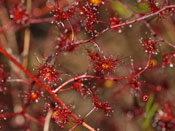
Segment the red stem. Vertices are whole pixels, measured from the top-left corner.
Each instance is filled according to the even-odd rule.
[[[152,54],[150,51],[149,56],[149,57],[146,65],[144,69],[137,73],[134,77],[134,78],[139,76],[140,75],[149,68],[151,62],[151,58]]]
[[[0,114],[0,119],[7,118],[19,115],[21,114],[21,116],[23,112],[19,112],[15,113],[10,113],[4,114]]]
[[[26,113],[24,113],[24,117],[26,117],[26,118],[35,122],[42,126],[45,125],[43,123],[30,115]]]
[[[3,54],[17,66],[27,75],[34,81],[35,81],[38,86],[40,86],[46,90],[59,104],[65,109],[71,112],[71,116],[77,120],[79,120],[79,117],[74,114],[59,98],[49,87],[44,84],[36,77],[32,74],[26,69],[17,61],[9,54],[2,48],[1,43],[0,44],[0,52]],[[86,123],[82,123],[82,125],[89,129],[89,130],[94,131],[94,129],[87,124]]]
[[[82,119],[83,122],[96,108],[97,107],[93,107]],[[71,131],[72,131],[82,123],[78,123],[75,125],[70,129],[68,130]]]
[[[113,25],[115,26],[108,27],[95,35],[96,36],[89,38],[91,39],[78,41],[73,44],[78,45],[82,44],[87,43],[96,38],[102,34],[110,30],[111,29],[124,26],[126,25],[133,24],[133,23],[141,21],[146,19],[150,17],[156,16],[157,15],[163,11],[164,11],[170,8],[175,8],[175,4],[171,5],[165,6],[164,7],[156,12],[145,15],[141,17],[136,18],[136,19],[121,23],[122,24]]]
[[[143,70],[142,70],[135,75],[134,76],[122,77],[115,78],[111,77],[107,77],[95,76],[84,74],[71,79],[67,81],[62,84],[57,88],[54,90],[53,91],[54,93],[58,93],[60,90],[62,88],[68,84],[74,81],[85,78],[100,79],[109,80],[116,81],[126,79],[131,79],[135,78],[139,76],[148,69],[150,64],[151,60],[152,53],[150,51],[148,58],[147,63]]]

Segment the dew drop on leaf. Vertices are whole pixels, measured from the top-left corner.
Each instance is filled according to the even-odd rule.
[[[132,28],[132,25],[129,25],[130,28]]]
[[[168,66],[173,67],[174,65],[172,63]]]
[[[119,31],[118,29],[118,33],[122,33],[122,32],[121,28]]]

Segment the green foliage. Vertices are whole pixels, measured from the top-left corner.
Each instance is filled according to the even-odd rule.
[[[150,127],[150,124],[152,119],[154,115],[157,110],[158,106],[157,104],[153,104],[154,96],[152,94],[149,96],[149,100],[147,102],[146,109],[145,114],[146,112],[146,117],[143,123],[143,129],[146,130]]]
[[[128,18],[132,16],[132,14],[127,10],[129,9],[126,9],[123,5],[123,4],[118,1],[113,1],[112,3],[112,7],[114,11],[122,17],[124,18]]]
[[[143,13],[144,14],[145,13],[149,13],[151,10],[149,6],[149,3],[147,2],[140,2],[142,3],[138,3],[138,6],[130,5],[128,5],[134,12],[138,14]]]
[[[132,15],[128,9],[121,3],[118,1],[114,1],[113,0],[112,5],[113,10],[123,18],[128,18],[132,16]],[[140,4],[139,2],[137,6],[129,4],[127,4],[128,7],[137,14],[144,13],[142,14],[149,13],[151,11],[149,5],[149,3],[147,2],[141,2]]]

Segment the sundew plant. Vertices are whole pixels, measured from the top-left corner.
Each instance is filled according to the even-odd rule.
[[[0,131],[88,131],[175,131],[175,67],[175,0],[0,0]]]

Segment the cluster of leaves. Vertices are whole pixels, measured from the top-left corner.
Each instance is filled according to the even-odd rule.
[[[102,0],[86,0],[84,1],[82,0],[74,2],[70,7],[63,11],[58,7],[53,11],[52,12],[54,16],[54,18],[53,22],[64,27],[64,21],[67,20],[69,21],[73,16],[81,16],[80,21],[76,21],[79,23],[82,23],[82,27],[83,25],[87,31],[92,33],[94,30],[93,25],[96,23],[98,23],[97,18],[98,11],[97,7],[103,4]]]
[[[98,109],[103,110],[108,117],[112,112],[112,107],[108,102],[104,102],[101,100],[99,98],[95,90],[92,90],[88,88],[85,88],[85,85],[83,84],[83,80],[77,80],[79,81],[75,81],[73,84],[72,88],[75,90],[80,92],[81,94],[81,95],[85,96],[86,95],[91,95],[90,97],[92,101],[93,102],[95,107]]]
[[[117,64],[118,62],[119,64],[119,59],[113,59],[109,57],[107,57],[103,55],[99,55],[98,53],[94,53],[90,51],[88,51],[88,54],[91,59],[91,60],[93,63],[94,68],[96,72],[100,74],[104,74],[108,73],[113,70],[114,70]]]
[[[173,63],[175,62],[175,53],[167,53],[169,54],[164,54],[163,56],[163,60],[162,67],[168,66],[173,67]]]
[[[145,52],[156,54],[157,54],[156,47],[156,43],[154,41],[150,40],[146,40],[143,45],[144,45],[145,49]]]
[[[25,3],[21,3],[17,4],[12,10],[11,8],[10,14],[10,18],[14,20],[13,21],[17,24],[27,24],[25,23],[29,22],[29,15],[26,10],[24,4]]]
[[[38,66],[40,67],[36,70],[38,70],[38,75],[37,73],[38,78],[44,82],[45,83],[51,86],[52,87],[56,86],[57,84],[60,80],[60,73],[56,71],[55,67],[53,65],[49,65],[47,61],[45,64]]]
[[[65,30],[64,33],[62,33],[59,37],[57,41],[57,47],[56,45],[57,51],[56,53],[59,54],[60,52],[67,51],[72,51],[78,46],[72,43],[72,36],[73,38],[72,33],[69,32],[69,30]]]
[[[160,128],[163,130],[174,130],[175,128],[175,121],[174,117],[173,112],[169,103],[168,102],[162,106],[164,107],[159,109],[158,109],[156,113],[155,113],[153,125],[154,123],[154,125],[157,129]]]
[[[71,113],[71,112],[66,109],[64,109],[60,107],[55,107],[57,108],[54,108],[52,113],[51,118],[57,123],[60,128],[64,128],[64,125],[68,124],[66,123],[69,122],[69,117]]]
[[[111,105],[107,102],[104,102],[100,100],[96,94],[94,94],[93,97],[94,106],[98,109],[100,109],[104,110],[104,111],[106,115],[107,116],[108,116],[112,113],[112,109]]]

